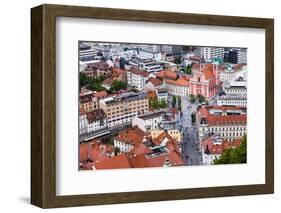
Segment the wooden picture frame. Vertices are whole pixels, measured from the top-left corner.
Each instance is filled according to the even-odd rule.
[[[57,5],[42,5],[31,9],[31,120],[31,203],[42,208],[92,205],[139,202],[157,201],[228,196],[261,194],[274,193],[274,19],[239,17],[163,12],[117,9]],[[265,60],[266,64],[266,118],[265,122],[266,130],[266,147],[265,151],[266,157],[265,180],[265,184],[200,188],[131,192],[97,194],[58,196],[56,194],[56,65],[56,17],[88,18],[118,20],[187,24],[217,26],[244,27],[265,29],[266,38],[266,56]]]

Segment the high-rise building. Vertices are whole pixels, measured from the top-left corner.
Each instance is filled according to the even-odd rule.
[[[201,50],[201,56],[205,59],[207,60],[215,58],[219,58],[223,59],[224,57],[224,48],[214,47],[202,47]]]

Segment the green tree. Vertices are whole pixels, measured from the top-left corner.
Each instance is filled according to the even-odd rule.
[[[184,70],[184,73],[187,74],[191,74],[192,70],[192,67],[194,63],[190,63],[192,64],[187,65]]]
[[[113,146],[114,144],[114,140],[113,136],[110,136],[110,137],[107,143],[108,143],[108,144]]]
[[[176,105],[177,100],[176,96],[173,96],[172,102],[172,106],[175,107]]]
[[[159,108],[167,108],[167,102],[166,101],[162,99],[159,103],[158,101],[158,104]]]
[[[101,84],[102,80],[103,81],[105,77],[99,77],[93,78],[87,77],[84,73],[80,73],[79,79],[79,83],[80,89],[85,86],[91,90],[96,91],[97,91],[105,90],[106,89],[101,86]]]
[[[156,102],[156,100],[151,99],[153,98],[149,98],[149,107],[153,109],[156,109],[158,106],[158,102]]]
[[[176,64],[180,64],[181,62],[181,57],[175,57],[174,60],[175,65]]]
[[[219,159],[214,160],[214,164],[231,164],[246,163],[247,159],[247,138],[245,135],[242,139],[241,145],[238,147],[225,150]]]
[[[196,121],[196,113],[193,112],[191,115],[191,119],[192,123],[195,123]]]
[[[115,156],[119,154],[120,152],[120,148],[119,147],[115,147],[114,150],[114,154]]]
[[[177,96],[177,101],[178,105],[177,105],[180,112],[182,108],[182,103],[181,105],[182,101],[181,103],[181,97],[179,96]]]
[[[80,72],[79,77],[79,83],[80,87],[83,87],[89,84],[90,83],[90,79],[83,73]]]
[[[201,103],[206,101],[204,100],[206,100],[204,96],[200,94],[198,94],[198,96],[197,96],[200,104]]]
[[[161,100],[159,103],[158,99],[154,100],[150,98],[149,99],[149,104],[150,108],[154,109],[165,108],[167,107],[167,102],[165,100]]]
[[[128,88],[127,87],[127,84],[125,82],[121,81],[114,80],[112,85],[111,86],[110,91],[118,91],[124,89]]]
[[[190,94],[189,97],[190,102],[194,103],[196,101],[196,97],[192,94]]]

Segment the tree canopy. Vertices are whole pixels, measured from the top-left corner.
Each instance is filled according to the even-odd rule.
[[[196,101],[196,97],[192,94],[190,94],[189,97],[190,102],[194,103]]]
[[[164,100],[158,101],[158,99],[152,100],[154,99],[149,98],[149,104],[150,108],[154,109],[165,108],[167,107],[167,102]]]
[[[192,67],[194,63],[192,63],[188,65],[184,68],[184,73],[187,74],[191,74],[192,70]]]
[[[85,86],[89,88],[89,89],[94,91],[98,91],[107,90],[101,85],[102,83],[102,81],[106,78],[104,77],[99,77],[93,78],[87,77],[84,73],[80,73],[79,83],[80,88]]]
[[[112,85],[111,86],[110,91],[118,91],[122,89],[126,89],[127,88],[127,84],[126,83],[122,81],[114,80]]]
[[[214,160],[214,164],[231,164],[246,163],[247,161],[247,138],[245,135],[242,139],[241,145],[238,147],[225,150],[219,159]]]

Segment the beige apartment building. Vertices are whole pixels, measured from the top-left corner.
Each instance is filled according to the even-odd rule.
[[[148,111],[149,107],[149,103],[147,94],[145,93],[140,93],[128,92],[130,93],[125,93],[117,96],[111,97],[106,98],[102,100],[100,100],[100,108],[103,109],[106,114],[108,123],[108,127],[112,127],[117,125],[121,125],[132,121],[133,118],[138,115],[143,114]]]

